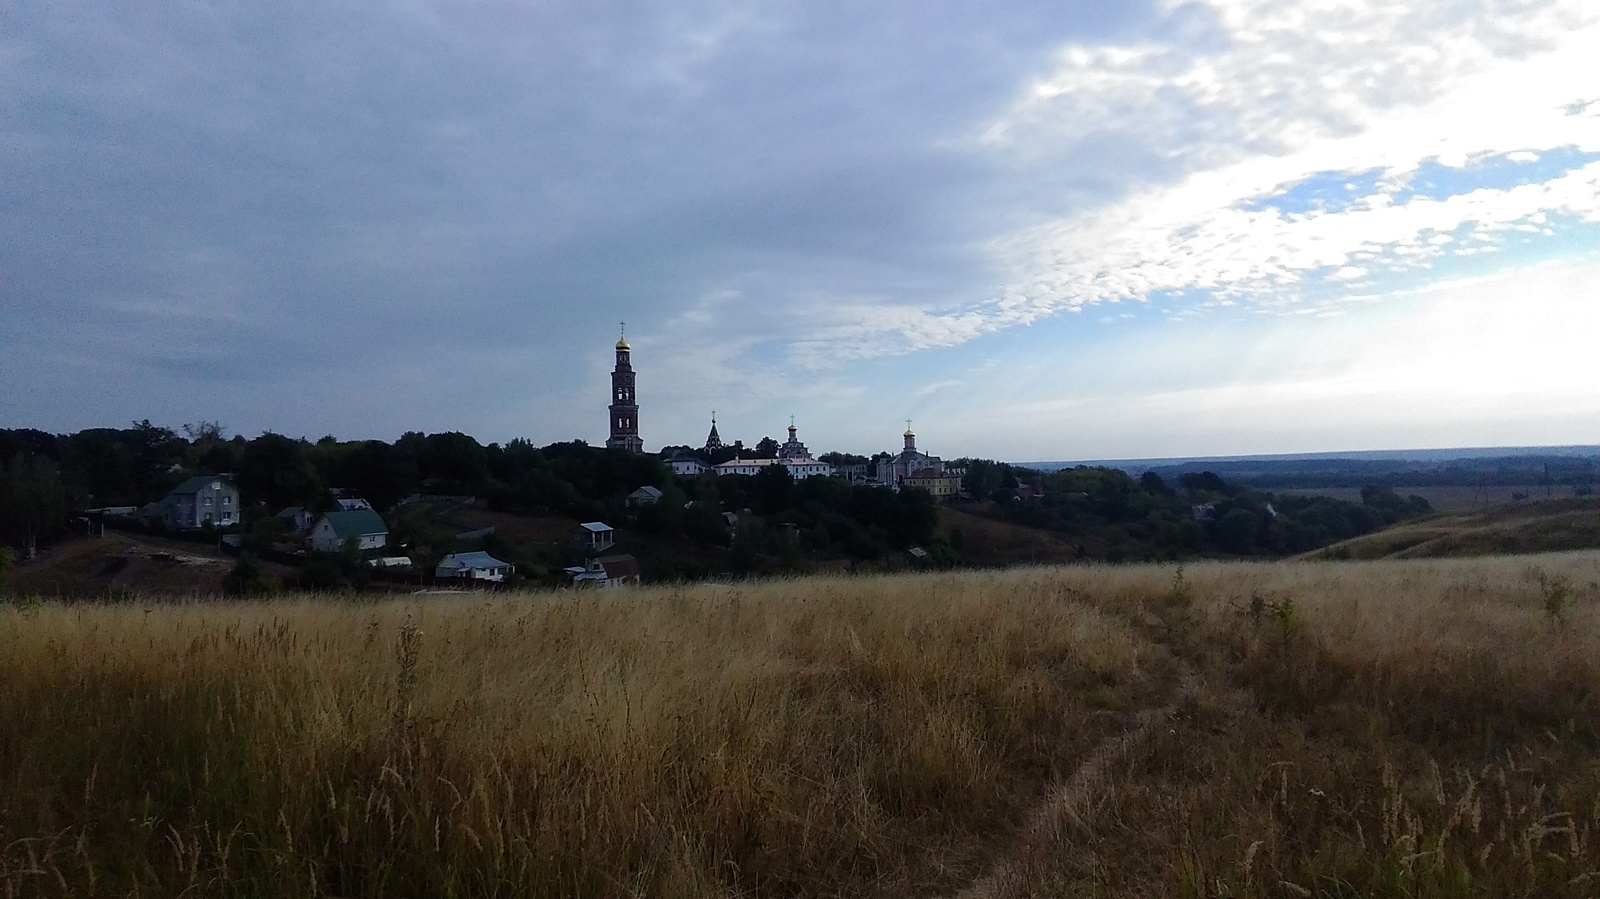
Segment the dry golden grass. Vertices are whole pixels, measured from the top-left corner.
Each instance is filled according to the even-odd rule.
[[[0,884],[25,894],[175,894],[185,889],[240,895],[686,895],[808,893],[848,886],[913,895],[969,876],[1046,780],[1070,768],[1116,718],[1095,711],[1128,707],[1159,693],[1162,657],[1119,619],[1065,600],[1048,574],[771,583],[728,588],[351,605],[334,600],[145,607],[48,605],[0,614],[0,766],[9,781],[0,791]]]
[[[981,895],[1597,895],[1600,886],[1600,556],[1591,553],[1509,559],[1063,568],[405,602],[287,596],[270,602],[134,606],[31,604],[0,608],[0,896],[515,896],[953,895],[971,887]]]
[[[1310,558],[1341,559],[1426,558],[1485,556],[1594,549],[1600,546],[1600,500],[1592,497],[1570,498],[1521,502],[1461,509],[1405,522],[1305,554]]]

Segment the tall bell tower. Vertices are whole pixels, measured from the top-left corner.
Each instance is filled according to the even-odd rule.
[[[612,376],[612,401],[609,407],[610,417],[610,435],[606,442],[606,447],[624,449],[634,453],[643,453],[643,444],[638,432],[638,410],[635,391],[635,374],[631,365],[631,348],[625,337],[625,322],[621,334],[615,346],[616,361]]]

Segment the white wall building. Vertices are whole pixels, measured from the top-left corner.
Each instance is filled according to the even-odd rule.
[[[342,551],[346,541],[353,539],[359,552],[380,549],[386,545],[388,530],[380,516],[369,508],[355,510],[330,512],[323,515],[312,528],[310,540],[313,549],[320,552],[332,553]]]
[[[439,563],[435,570],[435,578],[453,578],[488,581],[498,583],[514,572],[514,566],[480,551],[475,552],[446,555]]]

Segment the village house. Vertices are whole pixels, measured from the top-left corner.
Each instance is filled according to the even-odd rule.
[[[310,542],[313,549],[319,552],[332,553],[342,551],[347,541],[353,539],[358,550],[364,552],[383,548],[387,542],[387,527],[379,515],[369,508],[324,513],[312,528]]]
[[[147,521],[158,521],[168,528],[180,530],[194,529],[209,526],[225,527],[240,523],[240,494],[236,487],[216,475],[189,478],[159,500],[144,507],[139,516]]]
[[[673,470],[674,474],[683,477],[697,477],[710,470],[710,466],[701,457],[694,453],[679,449],[666,460],[666,464]]]
[[[308,510],[301,506],[292,506],[279,511],[274,517],[283,522],[291,533],[300,536],[308,535],[317,518]]]
[[[927,467],[913,472],[903,479],[901,483],[902,488],[919,488],[925,490],[933,496],[936,501],[944,502],[960,494],[964,476],[964,470]]]
[[[641,580],[641,571],[638,561],[633,555],[619,554],[591,559],[586,567],[573,567],[565,570],[573,576],[573,587],[606,588],[615,588],[639,584]]]
[[[642,486],[631,493],[625,498],[625,505],[634,508],[653,505],[660,501],[663,495],[661,490],[653,486]]]
[[[435,570],[435,577],[441,579],[449,578],[485,581],[499,583],[514,572],[514,565],[497,559],[485,552],[475,552],[446,555],[438,564]]]

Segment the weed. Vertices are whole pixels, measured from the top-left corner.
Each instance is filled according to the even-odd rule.
[[[1548,619],[1555,624],[1562,626],[1566,625],[1573,594],[1570,581],[1561,575],[1549,575],[1540,569],[1537,576],[1542,602],[1542,607]]]

